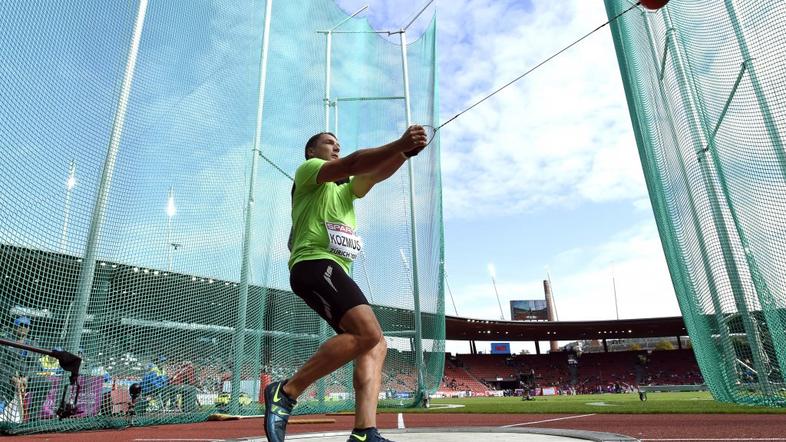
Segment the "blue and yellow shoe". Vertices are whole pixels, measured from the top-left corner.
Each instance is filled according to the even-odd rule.
[[[264,391],[264,397],[266,406],[264,416],[266,437],[269,442],[284,442],[288,420],[293,409],[296,405],[297,401],[291,399],[284,393],[282,388],[287,381],[274,382],[267,386]]]
[[[377,428],[373,427],[368,429],[360,430],[354,429],[351,434],[347,442],[394,442],[390,440],[381,436]]]

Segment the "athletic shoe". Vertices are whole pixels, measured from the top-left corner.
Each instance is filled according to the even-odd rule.
[[[394,442],[390,440],[381,436],[377,428],[373,427],[366,430],[353,430],[347,442]]]
[[[264,416],[266,437],[269,442],[284,442],[286,431],[287,422],[293,409],[296,405],[297,401],[291,399],[284,393],[282,388],[287,381],[274,382],[267,386],[264,391],[264,397],[266,406]]]

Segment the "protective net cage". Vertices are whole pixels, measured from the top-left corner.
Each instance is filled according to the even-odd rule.
[[[77,415],[63,420],[55,416],[68,376],[53,358],[0,344],[0,428],[7,433],[72,430],[201,421],[218,411],[247,415],[261,414],[260,389],[268,382],[288,377],[334,332],[290,290],[288,266],[292,174],[304,160],[304,143],[311,135],[327,129],[338,135],[344,156],[359,148],[379,146],[400,137],[410,121],[437,127],[436,20],[410,43],[399,33],[376,33],[364,18],[351,17],[331,0],[285,1],[198,0],[187,2],[30,1],[4,1],[0,13],[0,309],[4,338],[45,349],[59,348],[83,357]],[[412,406],[440,384],[444,361],[443,246],[439,144],[437,137],[426,150],[354,204],[365,249],[351,272],[380,319],[389,348],[382,381],[381,406]],[[301,396],[295,414],[345,410],[354,407],[351,363],[315,384]],[[142,387],[139,396],[128,393],[134,383]]]
[[[707,385],[717,400],[747,404],[786,406],[786,330],[786,155],[782,138],[786,135],[786,56],[786,3],[734,0],[710,2],[674,0],[656,13],[637,8],[612,24],[613,35],[643,169],[672,280],[698,362]],[[606,0],[607,13],[611,18],[634,4],[625,0]]]

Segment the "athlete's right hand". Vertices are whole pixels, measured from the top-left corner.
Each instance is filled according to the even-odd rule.
[[[400,139],[402,147],[400,151],[409,157],[416,155],[427,145],[427,137],[425,129],[419,125],[409,126]]]

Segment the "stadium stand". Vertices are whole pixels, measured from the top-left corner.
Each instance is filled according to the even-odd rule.
[[[603,353],[585,353],[579,358],[578,383],[575,387],[578,393],[590,393],[630,388],[636,383],[635,362],[639,355],[646,355],[648,359],[646,383],[650,385],[686,385],[703,384],[703,379],[691,349],[654,351],[650,353],[639,351],[630,351]],[[490,355],[486,354],[466,355],[459,355],[446,361],[445,376],[448,382],[443,382],[442,388],[449,391],[451,379],[471,385],[466,381],[458,381],[465,379],[478,380],[503,389],[517,384],[519,374],[534,369],[536,374],[536,383],[540,386],[552,386],[567,390],[570,386],[567,359],[567,353],[559,352],[542,355]]]
[[[447,359],[445,365],[444,374],[440,390],[447,391],[469,391],[473,395],[484,395],[490,388],[481,382],[463,368],[455,366],[453,362]]]

